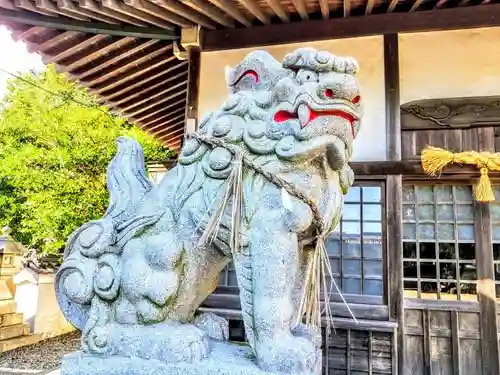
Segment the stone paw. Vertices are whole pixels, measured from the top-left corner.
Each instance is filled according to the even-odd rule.
[[[291,334],[285,334],[272,337],[267,337],[257,343],[257,356],[259,367],[264,370],[274,372],[288,373],[315,374],[318,367],[318,361],[321,361],[321,354],[311,341],[303,337],[298,337]]]
[[[193,323],[194,325],[206,333],[210,338],[223,341],[227,341],[229,338],[229,325],[227,320],[219,316],[212,313],[202,313],[196,317]]]
[[[210,344],[208,336],[203,331],[191,324],[182,324],[178,322],[173,321],[163,323],[145,326],[137,325],[114,325],[109,331],[111,336],[108,344],[113,346],[112,354],[128,357],[137,357],[145,359],[155,359],[168,364],[173,364],[183,362],[194,363],[207,357],[210,351]]]
[[[321,348],[322,342],[322,340],[321,331],[318,330],[308,326],[302,323],[299,323],[296,327],[292,329],[292,334],[297,337],[302,337],[307,339],[312,342],[317,349]]]

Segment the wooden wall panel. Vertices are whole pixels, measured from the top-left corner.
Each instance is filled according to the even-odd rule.
[[[480,375],[485,374],[484,363],[481,351],[480,328],[480,317],[478,312],[461,311],[446,309],[441,310],[425,309],[405,309],[405,357],[404,374],[419,375],[467,375],[471,374]]]

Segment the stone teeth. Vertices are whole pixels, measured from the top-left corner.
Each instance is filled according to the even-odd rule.
[[[310,115],[310,110],[305,104],[301,104],[298,108],[297,113],[299,121],[302,127],[306,126],[309,121]]]

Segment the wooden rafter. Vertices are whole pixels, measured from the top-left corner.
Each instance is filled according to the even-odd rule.
[[[173,75],[169,75],[165,80],[161,80],[157,83],[153,85],[147,86],[142,90],[138,90],[133,93],[135,94],[128,95],[124,98],[115,102],[109,102],[108,100],[108,105],[119,107],[128,102],[136,99],[143,96],[149,92],[158,90],[161,87],[167,85],[171,82],[181,77],[187,76],[188,71],[181,71],[180,73]]]
[[[319,0],[319,4],[321,12],[323,19],[328,19],[330,16],[330,9],[328,0]]]
[[[251,22],[247,19],[244,13],[239,10],[234,1],[228,0],[209,0],[211,3],[219,8],[236,20],[246,26],[251,26]]]
[[[307,10],[306,4],[304,0],[292,0],[293,4],[297,11],[300,15],[303,20],[308,20],[309,18],[309,16]]]
[[[184,61],[181,63],[161,70],[157,73],[149,75],[143,79],[139,80],[135,83],[126,86],[120,90],[115,90],[109,95],[102,97],[102,100],[107,102],[117,98],[138,89],[143,86],[148,84],[161,77],[167,75],[170,77],[170,73],[175,71],[187,65],[187,61]],[[175,57],[171,57],[172,61]]]
[[[173,24],[177,25],[181,27],[189,28],[195,26],[192,22],[178,15],[178,14],[167,11],[166,9],[159,6],[146,0],[124,0],[125,4],[138,9],[152,16],[156,17]]]
[[[123,53],[119,54],[115,57],[77,75],[72,77],[72,78],[80,80],[87,83],[92,86],[93,86],[105,81],[115,74],[116,70],[114,68],[116,64],[125,60],[129,62],[119,69],[126,69],[127,66],[131,67],[140,63],[140,60],[145,61],[143,60],[149,59],[150,55],[143,56],[139,59],[135,60],[132,59],[133,56],[140,54],[151,47],[155,46],[160,41],[156,40],[150,40],[143,43],[139,44]],[[161,49],[157,50],[152,53],[156,56],[169,49],[167,45]],[[86,79],[97,74],[100,76],[93,80],[87,82]]]
[[[169,104],[155,111],[149,113],[139,118],[132,118],[134,122],[141,123],[146,120],[149,119],[151,120],[148,121],[152,121],[151,118],[155,118],[154,117],[159,115],[159,114],[163,113],[171,108],[178,106],[178,105],[184,107],[186,101],[185,98],[183,98],[179,100]]]
[[[72,46],[68,48],[61,51],[61,52],[54,55],[45,55],[41,58],[44,64],[58,63],[63,60],[70,57],[72,55],[87,48],[92,45],[96,45],[110,37],[106,35],[98,34],[86,39],[79,43],[76,43]]]
[[[131,6],[124,3],[118,0],[102,0],[101,2],[102,6],[106,8],[123,14],[137,19],[152,25],[170,30],[174,30],[174,25],[169,22],[164,20]]]
[[[130,38],[121,38],[117,40],[110,40],[110,43],[85,56],[85,58],[77,58],[70,63],[61,67],[63,72],[72,72],[100,58],[104,55],[112,55],[116,51],[123,50],[132,45],[136,42],[136,38]]]
[[[263,13],[261,9],[257,3],[253,0],[239,0],[240,3],[252,14],[264,24],[269,24],[269,19],[267,15]]]
[[[370,15],[372,12],[374,6],[375,0],[367,0],[367,2],[365,10],[365,15]]]
[[[269,6],[280,19],[284,22],[289,22],[290,20],[288,12],[284,8],[279,0],[266,0]]]
[[[159,130],[152,134],[155,136],[155,137],[167,132],[168,130],[176,128],[184,123],[183,119],[182,121],[178,122],[171,126],[167,128]],[[182,127],[174,131],[168,133],[163,136],[167,137],[171,137],[180,133],[184,132],[184,130]]]
[[[186,94],[187,90],[188,89],[183,89],[169,96],[167,96],[145,107],[137,109],[135,112],[129,113],[125,115],[132,117],[135,117],[140,114],[143,114],[144,112],[149,110],[157,106],[162,105],[167,102],[179,96],[184,95]]]
[[[154,129],[154,126],[160,122],[164,122],[165,120],[173,118],[174,115],[176,115],[181,112],[183,113],[185,112],[185,108],[183,106],[179,106],[177,109],[166,112],[165,113],[165,114],[161,116],[156,116],[158,117],[154,119],[156,120],[150,121],[151,122],[141,124],[140,127],[143,128]]]
[[[184,4],[190,7],[200,13],[208,17],[214,21],[226,27],[230,28],[234,28],[234,22],[230,19],[219,9],[201,0],[180,0]]]
[[[173,114],[169,116],[167,116],[168,118],[168,120],[155,125],[147,130],[152,131],[160,128],[160,127],[172,124],[174,124],[175,125],[171,125],[172,128],[176,126],[175,124],[180,123],[179,122],[179,120],[182,120],[183,122],[185,114],[183,113],[182,113],[175,116]]]
[[[193,23],[198,24],[208,29],[215,29],[216,25],[213,21],[190,8],[180,3],[179,0],[153,0],[151,1],[164,8],[183,17],[188,20],[192,21]]]
[[[104,7],[99,3],[94,0],[78,0],[80,9],[85,9],[117,20],[123,22],[137,26],[147,26],[147,23],[140,21],[133,17],[128,16],[110,9]]]
[[[56,14],[62,15],[71,18],[82,21],[90,21],[89,17],[79,15],[70,11],[65,10],[61,9],[56,5],[49,0],[35,0],[35,4],[36,8],[40,9],[46,12],[50,12]]]
[[[41,9],[35,6],[31,1],[27,0],[15,0],[14,2],[16,9],[19,8],[27,11],[30,12],[38,13],[42,15],[53,17],[57,17],[57,14],[53,12]]]
[[[70,0],[57,0],[57,5],[59,9],[83,16],[84,17],[88,17],[100,21],[107,23],[114,24],[120,23],[115,19],[111,17],[86,9],[77,6]]]
[[[351,5],[351,0],[343,0],[343,12],[344,18],[350,17]]]
[[[49,51],[57,46],[61,43],[68,41],[72,41],[80,37],[80,38],[84,36],[84,34],[78,32],[72,31],[66,31],[38,45],[38,51],[42,53]]]
[[[139,67],[125,77],[119,77],[112,80],[105,85],[99,88],[91,88],[90,92],[97,95],[103,95],[103,93],[114,91],[118,87],[122,87],[126,85],[131,83],[133,80],[143,76],[147,76],[149,72],[168,64],[171,60],[176,59],[174,56],[167,58],[161,56],[149,62],[149,64],[141,69]]]
[[[415,0],[415,1],[412,6],[410,10],[409,11],[409,12],[413,12],[417,10],[423,2],[425,0]]]
[[[398,4],[399,0],[391,0],[388,7],[387,12],[388,13],[389,13],[393,12],[396,7]]]
[[[136,100],[131,104],[127,106],[123,107],[116,107],[116,110],[117,109],[124,112],[124,113],[129,112],[134,109],[141,106],[142,105],[149,102],[154,102],[154,100],[161,97],[170,92],[182,87],[186,85],[186,81],[182,81],[182,82],[176,84],[172,86],[168,86],[168,87],[160,91],[157,91],[154,95],[150,95],[140,100]]]
[[[147,27],[138,27],[126,25],[121,25],[109,24],[101,22],[87,22],[64,18],[60,18],[32,13],[35,12],[44,12],[30,4],[34,9],[30,11],[15,11],[4,9],[0,12],[0,23],[5,23],[9,24],[13,23],[22,24],[30,26],[39,26],[53,29],[80,32],[95,34],[103,34],[121,36],[130,36],[138,38],[150,38],[164,40],[179,40],[179,35],[174,31],[167,30],[163,28]],[[28,0],[16,0],[16,6],[22,3],[27,4]]]

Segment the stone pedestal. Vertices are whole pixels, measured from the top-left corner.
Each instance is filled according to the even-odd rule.
[[[275,375],[277,374],[259,369],[255,363],[255,359],[249,347],[232,343],[212,341],[212,349],[208,358],[192,364],[185,363],[167,364],[154,360],[146,360],[135,357],[129,358],[116,356],[112,357],[100,357],[78,352],[72,353],[63,357],[60,375]],[[291,375],[315,375],[311,373],[307,374],[288,374]]]

